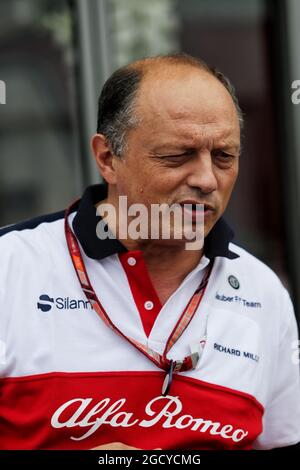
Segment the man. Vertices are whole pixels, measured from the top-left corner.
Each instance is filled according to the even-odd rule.
[[[202,61],[183,55],[142,59],[119,70],[107,81],[100,97],[97,135],[92,138],[92,149],[100,172],[107,184],[89,187],[80,201],[68,210],[64,224],[64,213],[58,213],[4,229],[0,238],[1,262],[0,277],[1,337],[6,353],[2,363],[2,390],[0,434],[2,448],[99,449],[267,449],[291,446],[300,441],[299,369],[292,357],[292,345],[298,336],[291,299],[274,273],[246,251],[231,243],[233,234],[222,218],[238,175],[241,115],[232,87],[222,74],[208,68]],[[192,217],[192,227],[196,225],[199,207],[204,209],[204,247],[186,250],[186,237],[176,238],[175,221],[171,222],[170,238],[143,236],[121,236],[121,196],[126,196],[129,209],[139,202],[150,214],[153,204],[175,206]],[[107,214],[109,206],[115,210],[115,219]],[[103,220],[107,226],[107,239],[102,234]],[[134,213],[129,211],[128,225]]]

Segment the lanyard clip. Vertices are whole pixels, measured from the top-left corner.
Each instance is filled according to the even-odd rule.
[[[163,383],[162,390],[162,396],[166,396],[168,393],[170,389],[172,382],[173,372],[174,368],[176,365],[176,361],[170,360],[170,365],[169,370],[166,375]],[[175,365],[174,363],[175,361]]]

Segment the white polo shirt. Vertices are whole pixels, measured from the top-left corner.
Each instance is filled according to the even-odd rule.
[[[255,257],[230,242],[233,234],[221,218],[205,240],[205,256],[162,307],[152,284],[140,251],[129,251],[117,240],[100,240],[96,235],[97,216],[95,204],[106,197],[105,187],[96,185],[88,188],[68,220],[80,244],[87,271],[97,296],[115,324],[123,333],[161,353],[170,334],[199,282],[210,259],[215,261],[204,297],[190,325],[170,351],[167,357],[180,360],[196,348],[202,353],[195,370],[175,374],[167,396],[162,396],[162,384],[166,374],[140,352],[108,327],[92,308],[82,292],[68,252],[64,231],[64,212],[57,213],[5,228],[0,231],[0,369],[1,375],[0,428],[0,448],[5,449],[87,449],[117,440],[142,449],[267,449],[292,445],[300,441],[300,402],[299,367],[294,357],[298,331],[289,295],[275,274]]]

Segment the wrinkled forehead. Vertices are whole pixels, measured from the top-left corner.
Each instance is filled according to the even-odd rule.
[[[145,123],[159,126],[163,123],[176,124],[186,126],[199,125],[199,131],[207,126],[220,132],[222,126],[225,133],[237,130],[239,126],[237,111],[231,96],[224,86],[214,77],[207,72],[190,67],[173,67],[168,66],[152,72],[148,72],[141,82],[137,97],[137,111]]]
[[[136,110],[142,121],[142,126],[158,136],[167,133],[179,136],[187,142],[196,141],[203,139],[230,140],[235,145],[239,145],[240,129],[236,107],[228,91],[218,80],[207,72],[189,67],[172,68],[168,67],[159,72],[148,73],[142,81],[138,94]]]

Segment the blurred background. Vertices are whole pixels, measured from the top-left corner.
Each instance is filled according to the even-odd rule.
[[[249,250],[273,268],[290,291],[297,308],[300,306],[300,251],[298,247],[300,158],[300,107],[291,103],[291,82],[300,78],[300,56],[297,51],[300,40],[300,2],[295,0],[64,0],[0,0],[0,79],[6,83],[6,104],[0,104],[0,227],[38,215],[63,209],[69,202],[80,196],[84,187],[100,180],[89,149],[89,138],[96,128],[97,99],[104,81],[114,69],[142,56],[182,51],[201,58],[223,71],[235,85],[246,122],[244,130],[240,177],[225,217],[235,229],[237,243]]]

